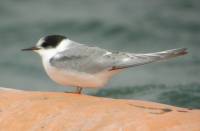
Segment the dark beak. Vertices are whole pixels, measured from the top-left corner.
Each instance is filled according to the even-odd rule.
[[[22,49],[22,51],[30,51],[39,50],[41,48],[35,47],[29,47],[31,48]]]

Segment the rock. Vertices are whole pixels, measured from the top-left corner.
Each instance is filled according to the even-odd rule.
[[[38,131],[42,130],[49,131],[61,131],[65,130],[74,131],[118,131],[124,131],[122,130],[131,131],[196,131],[200,131],[200,110],[179,108],[177,107],[161,104],[136,100],[126,100],[114,99],[98,97],[83,95],[67,93],[53,92],[44,92],[22,91],[13,90],[5,88],[0,88],[0,131],[21,131],[34,130]]]

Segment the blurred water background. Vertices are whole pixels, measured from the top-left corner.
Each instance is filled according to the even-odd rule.
[[[93,46],[97,46],[111,50],[124,51],[139,53],[143,53],[154,52],[168,49],[184,47],[189,49],[189,55],[161,63],[155,63],[133,68],[125,71],[112,79],[110,83],[104,89],[94,90],[86,90],[87,94],[117,98],[141,99],[169,104],[183,107],[200,108],[200,0],[171,0],[173,1],[162,0],[71,0],[0,0],[0,86],[19,89],[29,90],[52,91],[67,91],[69,88],[62,87],[56,84],[49,79],[43,69],[40,58],[37,54],[24,52],[21,52],[20,49],[34,45],[40,37],[50,34],[60,34],[65,35],[73,40]]]

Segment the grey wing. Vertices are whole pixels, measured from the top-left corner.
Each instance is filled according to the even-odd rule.
[[[125,53],[124,52],[112,53],[106,50],[96,47],[90,47],[83,45],[79,45],[60,53],[53,57],[50,61],[53,66],[67,70],[73,70],[81,72],[90,73],[97,73],[106,70],[115,70],[120,69],[137,66],[167,59],[186,54],[187,53],[185,48],[181,49],[176,49],[164,51],[160,52],[143,54]]]
[[[115,55],[113,54],[114,59],[116,59],[118,60],[115,60],[115,64],[113,66],[111,70],[121,69],[131,67],[142,65],[153,62],[165,60],[179,56],[187,54],[187,50],[186,48],[182,48],[180,49],[176,49],[168,50],[160,52],[151,53],[141,54],[125,53],[120,52],[115,54]]]
[[[73,47],[65,51],[59,53],[52,58],[50,60],[51,65],[52,65],[55,67],[60,68],[66,70],[71,70],[80,72],[91,73],[97,73],[110,68],[111,66],[112,68],[112,63],[108,61],[104,61],[103,58],[103,56],[109,51],[96,47],[89,47],[84,45],[80,45],[80,44],[78,45]],[[108,62],[109,63],[104,63],[104,62]]]

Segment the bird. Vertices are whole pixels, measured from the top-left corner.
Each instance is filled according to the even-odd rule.
[[[108,51],[108,50],[93,46],[88,46],[84,44],[79,43],[72,40],[63,35],[47,35],[47,36],[40,38],[35,46],[28,48],[22,49],[22,51],[33,51],[37,53],[41,56],[43,65],[46,72],[50,78],[58,84],[64,86],[69,86],[76,87],[75,93],[81,94],[83,88],[99,88],[104,87],[113,76],[128,68],[142,65],[153,62],[165,60],[179,56],[187,54],[187,48],[182,48],[167,50],[159,52],[151,53],[133,53],[114,51]]]

